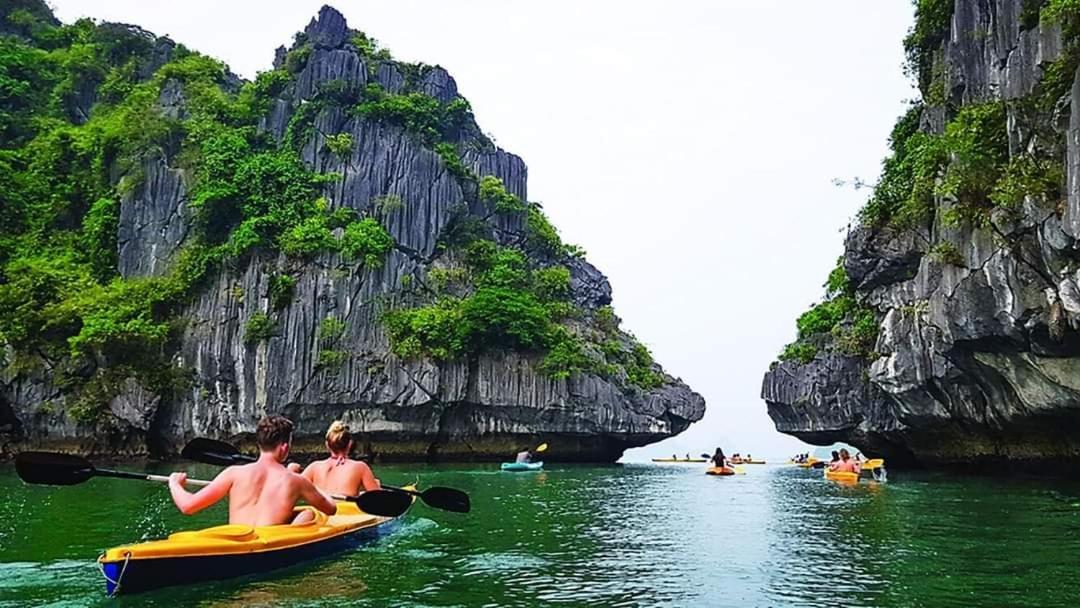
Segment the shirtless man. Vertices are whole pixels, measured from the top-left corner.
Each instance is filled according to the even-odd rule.
[[[841,449],[839,453],[839,460],[832,462],[829,466],[830,470],[842,472],[860,473],[861,467],[860,463],[852,459],[851,458],[849,452],[845,449]]]
[[[354,496],[363,491],[377,490],[381,488],[379,480],[375,478],[371,469],[366,463],[350,459],[349,455],[353,446],[353,439],[347,425],[340,420],[332,422],[326,434],[326,442],[330,455],[327,459],[313,462],[303,471],[303,476],[325,492]]]
[[[198,512],[229,496],[229,523],[261,526],[291,523],[305,523],[314,519],[314,514],[306,509],[294,517],[294,508],[301,500],[329,515],[336,514],[336,503],[312,484],[308,479],[286,468],[283,464],[288,457],[292,436],[293,424],[285,417],[275,415],[264,417],[258,424],[255,438],[261,452],[258,460],[251,464],[231,466],[222,471],[211,483],[193,494],[183,488],[187,473],[177,472],[170,475],[169,488],[174,502],[182,513],[190,515]]]

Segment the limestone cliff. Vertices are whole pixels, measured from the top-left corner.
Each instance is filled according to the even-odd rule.
[[[895,127],[892,149],[870,202],[848,234],[840,266],[830,278],[828,300],[799,320],[800,337],[764,377],[762,395],[777,429],[818,445],[841,440],[900,464],[976,466],[1001,470],[1029,466],[1071,468],[1080,463],[1080,212],[1080,83],[1075,79],[1080,58],[1080,18],[1067,2],[1016,0],[918,1],[916,23],[904,44],[924,97]]]
[[[289,47],[278,49],[273,70],[249,84],[226,72],[215,73],[213,88],[198,80],[188,50],[129,26],[99,25],[95,29],[120,28],[140,42],[124,104],[151,85],[153,124],[166,120],[162,138],[129,154],[109,154],[103,197],[115,197],[115,275],[104,289],[147,289],[156,305],[115,320],[85,306],[60,350],[8,329],[8,362],[0,386],[0,434],[7,451],[27,446],[59,446],[90,452],[168,454],[194,435],[244,440],[265,412],[283,412],[299,423],[298,447],[318,451],[328,421],[343,417],[362,437],[361,450],[397,459],[499,459],[519,446],[550,440],[552,460],[612,461],[625,449],[670,437],[702,417],[705,401],[678,379],[664,373],[612,315],[610,283],[577,249],[563,245],[537,205],[527,202],[527,169],[522,159],[495,146],[478,128],[452,77],[441,67],[400,63],[326,6]],[[237,172],[216,184],[212,167],[234,144],[281,163],[281,154],[296,154],[316,202],[283,211],[258,207],[281,192],[245,192],[263,187]],[[75,81],[76,95],[66,95],[71,123],[93,125],[116,112],[102,92],[119,67],[109,67],[105,77]],[[142,332],[145,323],[164,324],[137,344],[122,332]],[[133,351],[165,363],[148,369],[130,356]],[[480,307],[480,293],[497,294],[490,313]],[[517,298],[506,319],[477,318],[507,311],[506,298]],[[46,40],[39,32],[15,28],[11,35]],[[484,329],[445,337],[470,322]],[[441,313],[459,315],[439,324],[424,325]],[[252,175],[268,176],[263,165],[251,162]],[[235,127],[239,140],[226,140],[219,133]],[[193,267],[198,277],[172,288]],[[9,268],[5,279],[14,289],[16,273]],[[301,169],[289,168],[271,176],[296,175]]]

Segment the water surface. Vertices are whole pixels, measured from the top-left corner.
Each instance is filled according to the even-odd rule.
[[[1080,605],[1080,485],[1062,482],[892,474],[889,483],[847,487],[822,480],[816,472],[785,466],[748,466],[746,475],[723,478],[704,477],[702,465],[630,465],[603,467],[555,466],[541,473],[501,473],[486,465],[428,467],[383,465],[376,471],[386,482],[457,486],[472,494],[474,513],[457,515],[417,506],[399,531],[360,551],[260,577],[203,584],[108,600],[94,559],[106,547],[218,523],[227,515],[221,505],[192,518],[177,513],[163,485],[98,478],[73,488],[27,487],[18,480],[9,464],[0,468],[0,606],[48,605],[65,606],[129,605],[452,606],[1066,606]],[[211,476],[215,468],[189,465],[192,475]]]

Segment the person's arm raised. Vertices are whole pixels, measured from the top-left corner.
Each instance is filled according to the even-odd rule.
[[[169,482],[170,493],[175,504],[184,515],[193,515],[216,503],[229,494],[232,484],[232,467],[229,467],[219,474],[211,483],[195,493],[188,492],[183,486],[187,478],[187,473],[177,472],[170,475]]]
[[[296,481],[299,485],[300,491],[300,497],[306,502],[320,511],[328,515],[334,515],[337,510],[336,502],[321,491],[312,483],[304,477],[298,475]]]

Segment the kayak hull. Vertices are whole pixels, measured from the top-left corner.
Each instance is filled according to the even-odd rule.
[[[859,474],[852,472],[834,471],[826,470],[824,474],[825,479],[826,479],[843,483],[857,483],[859,479]]]
[[[540,471],[543,467],[543,462],[522,463],[518,463],[501,463],[501,471],[514,472]]]
[[[719,476],[726,476],[735,474],[735,469],[728,467],[711,467],[705,470],[706,475]]]
[[[170,586],[233,578],[264,573],[352,550],[391,532],[400,525],[400,518],[388,518],[363,513],[352,503],[340,502],[337,514],[329,517],[317,512],[315,521],[309,524],[254,527],[234,525],[219,526],[202,530],[175,533],[167,539],[122,546],[107,550],[98,560],[101,571],[106,580],[106,591],[109,596],[137,593]]]
[[[681,459],[659,458],[653,458],[651,462],[662,463],[704,463],[708,461],[705,459]]]
[[[369,543],[399,527],[401,522],[394,520],[371,528],[367,528],[330,540],[313,543],[283,550],[245,555],[194,556],[158,559],[131,560],[125,565],[124,561],[101,562],[100,566],[106,581],[106,593],[110,596],[134,594],[176,585],[193,584],[260,574],[328,557],[349,551]]]

